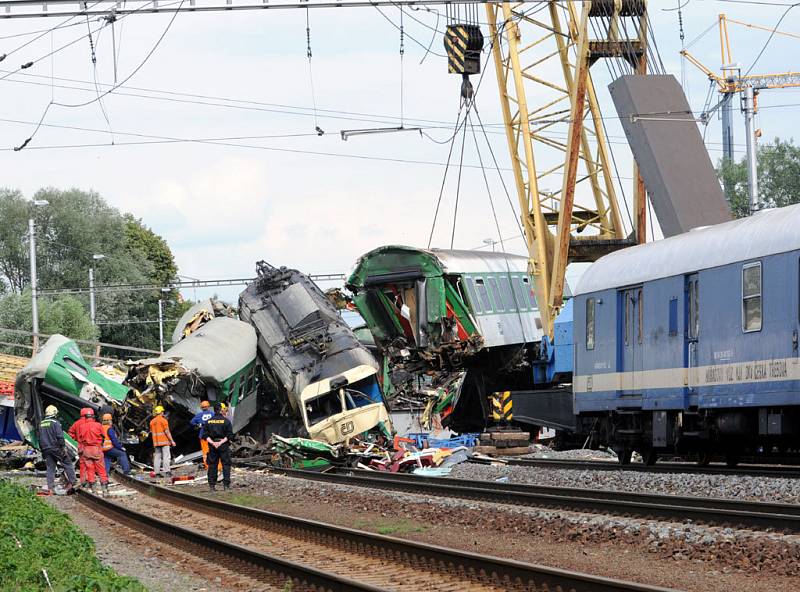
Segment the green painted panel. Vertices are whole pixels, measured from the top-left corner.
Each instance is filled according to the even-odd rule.
[[[73,395],[78,396],[86,382],[96,385],[102,389],[113,400],[121,403],[125,401],[130,391],[129,387],[120,384],[106,377],[95,370],[84,360],[76,343],[69,340],[57,349],[50,364],[47,369],[44,379],[46,383]],[[73,372],[84,377],[85,381],[80,380],[74,376]]]
[[[427,323],[441,323],[442,319],[446,316],[445,281],[442,277],[432,277],[427,280],[426,285],[426,296],[427,318]]]

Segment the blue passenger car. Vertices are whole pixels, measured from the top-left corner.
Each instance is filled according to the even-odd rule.
[[[573,383],[575,413],[596,438],[595,443],[613,446],[625,463],[633,450],[642,451],[646,461],[654,461],[658,452],[698,452],[707,459],[714,452],[724,452],[732,464],[742,453],[800,449],[800,359],[797,354],[800,325],[800,205],[760,212],[752,217],[694,230],[668,239],[618,251],[601,258],[586,271],[576,290],[574,305],[575,365]]]

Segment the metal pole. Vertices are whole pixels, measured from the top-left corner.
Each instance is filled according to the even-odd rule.
[[[89,272],[89,293],[90,315],[92,325],[96,325],[96,311],[94,277],[94,269],[90,267]]]
[[[159,340],[160,352],[163,353],[164,351],[164,337],[163,314],[163,300],[159,298],[158,303],[158,312],[159,334]]]
[[[734,158],[734,134],[732,122],[733,112],[733,93],[726,93],[723,99],[723,103],[721,108],[722,124],[723,158],[732,162]]]
[[[36,256],[35,233],[35,226],[34,219],[30,218],[28,222],[29,237],[30,259],[31,290],[32,308],[33,355],[37,354],[39,343],[39,325],[37,295],[37,279]]]
[[[746,138],[747,160],[749,207],[749,213],[752,214],[758,210],[760,206],[758,192],[757,161],[754,124],[753,120],[754,116],[754,92],[752,86],[746,86],[744,94],[743,110],[745,115],[746,131],[747,136]]]

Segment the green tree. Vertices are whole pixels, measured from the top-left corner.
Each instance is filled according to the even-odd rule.
[[[760,147],[757,155],[758,167],[759,198],[763,207],[782,207],[800,202],[800,147],[796,146],[791,138],[787,141],[777,138],[773,144]],[[726,196],[736,217],[746,216],[749,212],[749,205],[746,157],[737,163],[727,160],[720,161],[717,169],[719,178],[726,189]]]
[[[73,339],[92,340],[98,338],[98,331],[91,323],[89,314],[82,302],[74,296],[63,295],[56,298],[44,299],[39,302],[39,316],[40,332],[47,334],[62,334]],[[28,332],[32,331],[32,303],[30,290],[26,289],[21,293],[10,293],[0,298],[0,328]],[[17,355],[30,355],[30,347],[15,348],[9,344],[17,343],[29,346],[31,342],[30,336],[0,331],[0,341],[7,345],[3,349]]]
[[[112,207],[97,193],[73,189],[64,191],[48,187],[37,192],[32,198],[47,200],[49,205],[37,208],[18,191],[0,190],[0,212],[3,222],[0,226],[0,293],[19,294],[30,285],[28,238],[28,218],[34,218],[37,235],[37,269],[40,290],[88,287],[88,269],[95,269],[95,282],[98,287],[115,284],[149,284],[164,285],[175,279],[177,267],[167,243],[139,220]],[[166,301],[168,317],[185,308],[177,291],[139,290],[108,293],[100,291],[95,302],[101,341],[154,349],[158,346],[157,310],[159,297]],[[77,300],[88,311],[88,296],[80,295]],[[41,307],[53,297],[43,296],[40,300]],[[65,300],[57,299],[59,306],[65,306]],[[104,255],[103,259],[95,260],[93,255]],[[40,320],[41,332],[47,332]]]

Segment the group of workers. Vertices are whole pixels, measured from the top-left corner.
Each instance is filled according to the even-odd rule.
[[[95,493],[96,479],[100,481],[101,495],[108,494],[108,478],[113,460],[117,461],[122,472],[127,475],[132,470],[125,448],[114,429],[112,413],[104,413],[101,424],[96,421],[94,408],[81,408],[79,419],[66,432],[78,445],[80,484]],[[225,416],[225,403],[215,402],[212,410],[209,401],[202,401],[200,411],[190,422],[198,429],[204,464],[208,470],[208,481],[211,491],[215,491],[220,467],[223,475],[223,488],[229,490],[231,464],[230,443],[233,437],[231,421]],[[72,457],[67,451],[64,434],[58,417],[58,409],[52,404],[45,409],[45,416],[39,427],[40,448],[46,464],[48,492],[55,493],[55,478],[57,467],[62,466],[68,483],[65,493],[70,494],[76,483]],[[154,408],[154,415],[150,422],[150,431],[154,452],[154,476],[171,476],[171,447],[175,445],[163,407],[159,405]]]

